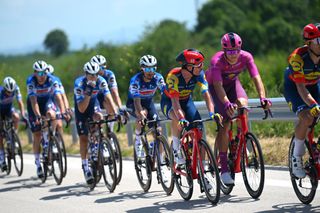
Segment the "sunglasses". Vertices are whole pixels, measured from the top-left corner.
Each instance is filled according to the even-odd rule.
[[[155,72],[157,68],[158,67],[144,67],[142,68],[144,72]]]
[[[41,77],[47,75],[47,72],[46,71],[42,71],[40,72],[35,72],[37,76]]]
[[[311,42],[317,45],[320,45],[320,37],[310,40],[313,41]]]
[[[236,55],[240,53],[240,49],[224,49],[224,52],[228,55]]]
[[[199,68],[203,66],[203,62],[200,63],[196,65],[193,65],[192,63],[192,67],[197,68]]]

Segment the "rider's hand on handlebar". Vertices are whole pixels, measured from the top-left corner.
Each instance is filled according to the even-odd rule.
[[[228,101],[228,103],[227,101],[224,105],[224,109],[229,117],[232,117],[234,113],[235,109],[236,111],[237,105]]]
[[[314,117],[318,117],[320,114],[320,105],[316,103],[314,105],[313,103],[310,107],[310,114]]]
[[[269,99],[265,98],[260,98],[260,102],[263,109],[267,110],[268,109],[272,106],[272,103]]]
[[[218,126],[223,127],[223,123],[222,125],[223,120],[223,116],[218,113],[216,113],[210,112],[209,114],[210,118],[216,122]]]
[[[189,125],[189,121],[184,118],[180,118],[182,119],[179,119],[179,124],[181,127],[185,127]]]

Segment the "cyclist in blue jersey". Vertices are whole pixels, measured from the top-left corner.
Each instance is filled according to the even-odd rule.
[[[116,110],[106,81],[102,77],[98,75],[99,69],[99,64],[92,62],[85,63],[83,68],[85,75],[79,77],[75,80],[74,87],[75,116],[78,133],[80,140],[80,152],[82,163],[82,167],[87,184],[93,184],[93,175],[88,163],[87,153],[88,139],[88,131],[86,123],[90,117],[94,120],[99,120],[103,119],[102,113],[100,113],[100,105],[97,97],[99,93],[103,94],[104,99],[103,102],[105,108],[109,107],[110,114],[115,114]]]
[[[24,106],[21,95],[20,90],[14,79],[10,77],[6,77],[3,82],[3,86],[4,87],[0,86],[0,131],[1,131],[2,128],[1,121],[7,117],[12,118],[14,122],[14,126],[16,130],[18,129],[19,117],[19,115],[13,106],[13,101],[15,97],[17,100],[22,117],[24,118],[25,116]],[[3,141],[3,137],[0,132],[0,167],[1,171],[6,171],[7,167],[5,160],[4,151]]]
[[[119,95],[117,81],[116,82],[116,77],[113,71],[108,69],[107,66],[107,62],[106,58],[102,55],[96,55],[92,57],[90,61],[99,64],[100,67],[99,74],[101,76],[105,79],[108,85],[108,87],[110,91],[114,102],[118,109],[119,113],[126,116],[126,110],[122,108],[122,103]],[[98,99],[100,103],[100,107],[103,108],[103,95],[99,93],[98,98]],[[111,123],[108,123],[110,129],[113,131],[114,122],[109,122]],[[109,112],[107,107],[107,109],[106,108],[108,114]]]
[[[129,88],[128,99],[126,105],[128,110],[130,114],[136,118],[136,131],[135,129],[136,136],[135,147],[136,153],[138,158],[144,158],[144,153],[142,148],[141,137],[141,125],[143,125],[146,119],[151,120],[158,119],[158,114],[157,114],[153,100],[155,93],[158,89],[163,92],[165,88],[164,78],[161,74],[156,72],[157,68],[157,61],[155,57],[151,55],[145,55],[140,58],[140,64],[141,72],[138,73],[131,78]]]
[[[53,74],[54,72],[54,67],[50,64],[48,64],[47,71],[48,75],[51,75],[55,77],[59,84],[61,92],[61,96],[67,113],[66,116],[68,116],[68,119],[71,118],[72,114],[72,110],[70,108],[69,102],[66,95],[64,87],[60,79],[60,78]],[[60,134],[63,135],[63,131],[62,116],[59,108],[57,106],[56,108],[56,113],[57,123],[56,127]]]
[[[54,99],[56,100],[57,104],[60,109],[63,116],[65,116],[65,108],[62,100],[60,87],[58,82],[55,77],[47,74],[47,62],[39,60],[34,63],[33,66],[34,73],[27,78],[27,109],[29,118],[29,122],[33,135],[34,141],[33,146],[33,150],[35,157],[35,162],[37,169],[37,174],[39,178],[43,178],[43,171],[40,162],[40,143],[42,135],[41,134],[41,117],[47,117],[53,119],[56,117]],[[48,139],[45,135],[44,140],[45,141],[44,146],[47,146]],[[57,122],[53,121],[52,124],[55,129],[56,123]]]

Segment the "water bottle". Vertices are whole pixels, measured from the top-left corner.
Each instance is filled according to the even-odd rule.
[[[188,153],[190,157],[192,154],[193,148],[193,144],[194,143],[190,142],[188,144]]]
[[[149,155],[152,156],[153,156],[154,146],[154,141],[151,141],[149,144]]]

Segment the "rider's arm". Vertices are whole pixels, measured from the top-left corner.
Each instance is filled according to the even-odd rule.
[[[116,114],[117,110],[116,109],[116,105],[115,105],[112,97],[110,93],[106,93],[108,94],[105,94],[104,99],[104,104],[106,104],[105,109],[108,109],[109,111],[109,113],[114,114]]]
[[[55,96],[56,102],[57,102],[62,114],[65,114],[66,111],[65,106],[63,100],[62,94],[56,94]]]
[[[24,105],[22,100],[18,100],[18,103],[21,114],[22,117],[26,116],[25,115]]]
[[[30,96],[30,98],[29,96],[30,100],[33,112],[34,112],[35,116],[40,117],[41,115],[39,107],[37,100],[37,97],[35,96]]]
[[[173,97],[171,98],[173,110],[176,116],[179,120],[183,118],[185,118],[185,116],[180,104],[179,97]]]
[[[203,93],[204,100],[205,100],[208,111],[213,113],[214,111],[214,106],[211,96],[208,91],[207,91]]]
[[[214,82],[213,83],[214,89],[218,98],[221,102],[225,104],[225,103],[230,102],[228,98],[224,89],[221,81],[216,81]]]
[[[78,107],[79,111],[79,112],[84,113],[88,106],[90,102],[91,97],[89,95],[85,94],[84,97],[85,98],[81,101],[77,102]]]
[[[296,85],[298,92],[300,96],[306,104],[310,106],[318,102],[315,101],[317,100],[315,100],[307,89],[304,83],[296,83]]]
[[[135,113],[138,118],[139,119],[143,119],[144,117],[143,113],[142,115],[143,109],[141,103],[141,98],[133,98],[134,105],[135,109]]]
[[[267,97],[265,95],[265,89],[261,78],[260,75],[258,75],[252,78],[252,79],[255,85],[257,91],[259,95],[260,99],[263,98]]]
[[[118,90],[118,88],[116,87],[112,88],[111,89],[111,94],[116,106],[119,108],[121,108],[122,105]]]

